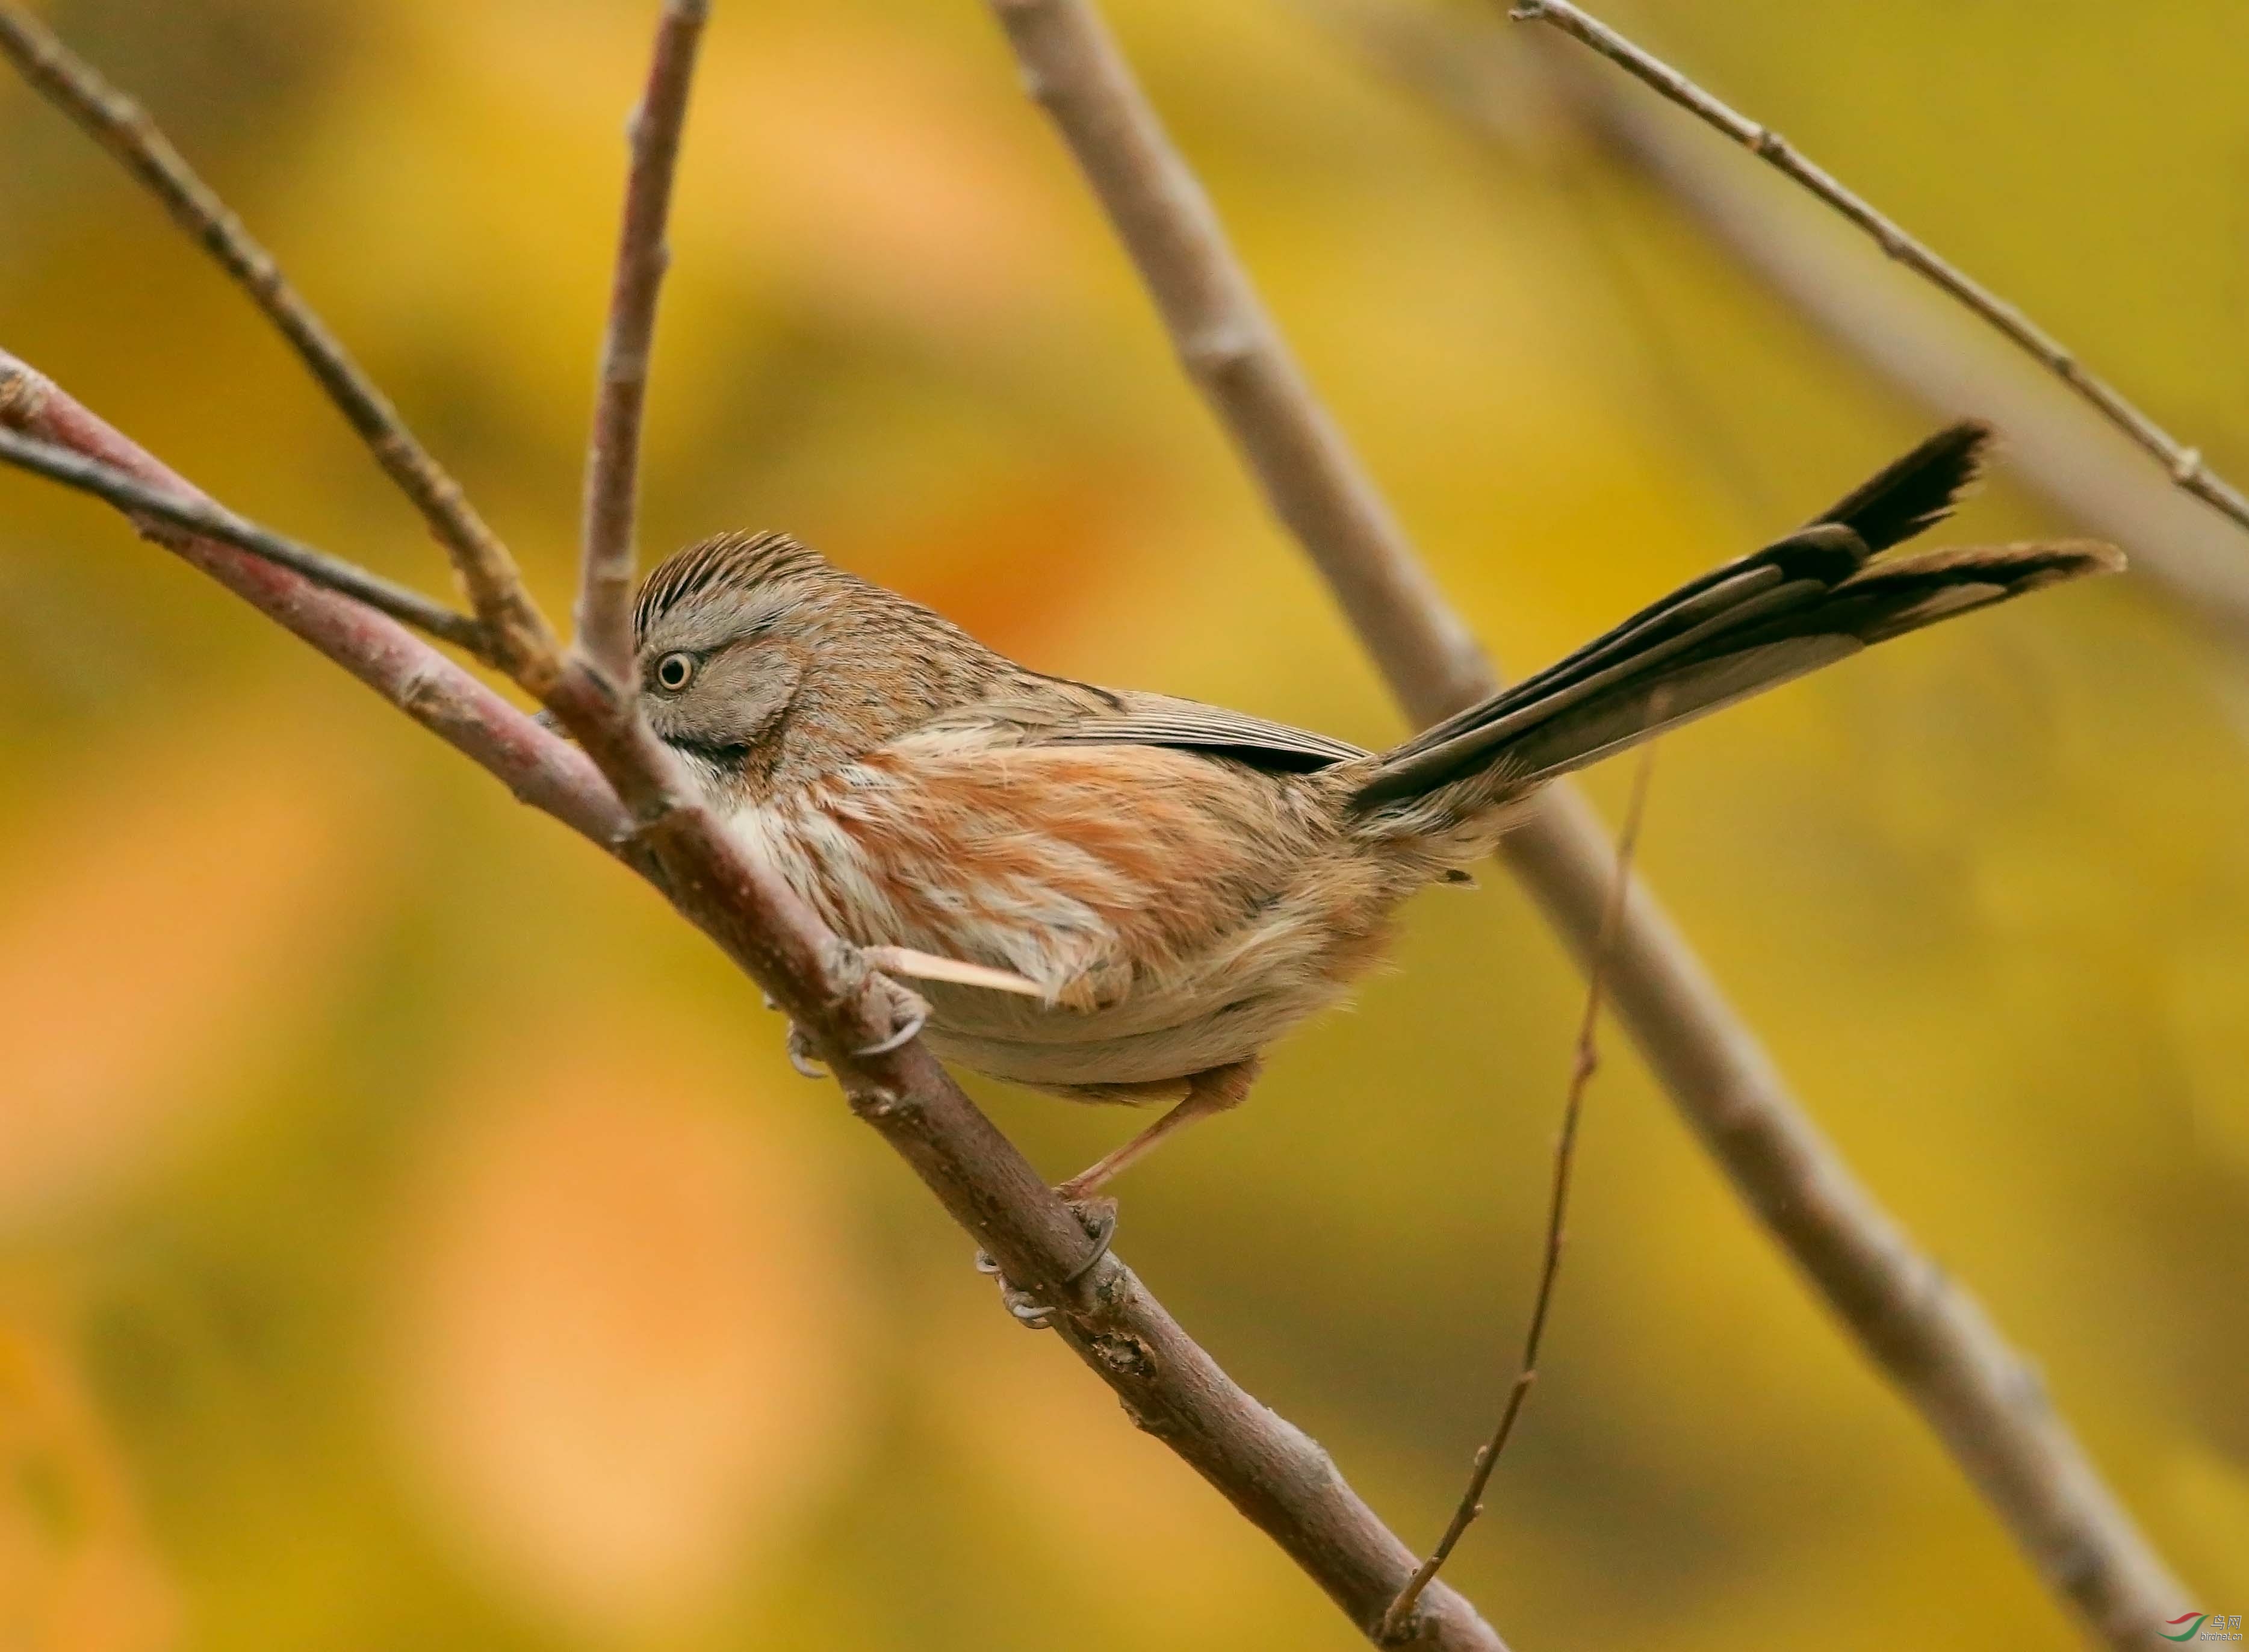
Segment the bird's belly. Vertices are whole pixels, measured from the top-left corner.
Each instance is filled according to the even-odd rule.
[[[1349,980],[1295,968],[1262,981],[1232,981],[1225,991],[1153,989],[1112,1005],[1079,1009],[1018,999],[995,1005],[993,995],[959,988],[917,985],[932,1002],[926,1037],[941,1057],[989,1075],[1038,1087],[1075,1089],[1115,1085],[1152,1085],[1250,1057],[1309,1017],[1339,1001],[1349,990]]]

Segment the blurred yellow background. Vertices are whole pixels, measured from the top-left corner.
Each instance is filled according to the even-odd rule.
[[[829,1090],[795,1079],[754,991],[640,886],[96,506],[10,474],[0,485],[0,1644],[41,1649],[1345,1649],[1357,1637],[1282,1557],[1118,1409],[1056,1341],[1010,1324],[956,1229]],[[2241,669],[2141,584],[2112,581],[1920,636],[1675,738],[1660,763],[1642,862],[1825,1126],[1892,1209],[2041,1364],[2053,1395],[2204,1611],[2249,1610],[2249,722]],[[651,554],[719,528],[782,526],[1042,669],[1197,696],[1379,744],[1400,726],[1342,623],[1175,370],[1144,296],[973,0],[719,0],[690,131],[652,407],[644,542]],[[1825,505],[1930,423],[1812,341],[1637,187],[1558,188],[1479,145],[1287,3],[1116,0],[1113,19],[1317,382],[1479,634],[1521,669]],[[1544,1380],[1453,1577],[1518,1648],[2050,1648],[2072,1632],[1923,1428],[1844,1343],[1611,1035]],[[581,456],[629,107],[654,7],[637,0],[68,0],[47,15],[155,111],[376,372],[566,611]],[[1414,907],[1394,974],[1278,1052],[1254,1102],[1127,1179],[1120,1249],[1245,1385],[1312,1432],[1409,1542],[1437,1532],[1510,1367],[1529,1296],[1578,983],[1517,890],[1502,876]],[[1822,6],[1647,0],[1619,15],[2065,335],[2231,472],[2249,469],[2249,13],[2232,0],[1897,0]],[[0,81],[0,340],[227,501],[292,533],[442,590],[439,556],[251,311],[75,131]],[[1070,1172],[1137,1121],[983,1084],[976,1091],[1043,1167]],[[2000,484],[1942,533],[1999,539],[2061,528]]]

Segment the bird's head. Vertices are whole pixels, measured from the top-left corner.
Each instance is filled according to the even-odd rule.
[[[939,616],[836,568],[786,534],[724,534],[684,549],[657,567],[643,584],[636,603],[636,657],[642,707],[654,732],[684,758],[712,802],[734,807],[817,778],[975,693],[1007,664]]]

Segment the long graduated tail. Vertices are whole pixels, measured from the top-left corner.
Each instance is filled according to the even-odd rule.
[[[2120,570],[2124,559],[2108,545],[2073,541],[1944,549],[1875,561],[1876,555],[1943,519],[1979,473],[1991,429],[1971,421],[1939,431],[1795,533],[1693,582],[1547,669],[1432,727],[1387,754],[1351,801],[1360,814],[1420,797],[1455,781],[1488,775],[1497,800],[1888,639],[1949,616],[2087,574]]]

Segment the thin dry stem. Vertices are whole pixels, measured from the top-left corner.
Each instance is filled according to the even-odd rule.
[[[1941,418],[1979,415],[2005,433],[1998,464],[2047,506],[2095,536],[2130,548],[2133,574],[2147,579],[2193,620],[2239,648],[2249,644],[2249,565],[2235,527],[2149,467],[2106,420],[1937,293],[1888,279],[1822,222],[1809,202],[1796,212],[1703,146],[1684,144],[1653,107],[1620,85],[1615,96],[1582,99],[1582,114],[1615,157],[1659,185],[1737,265],[1855,361]]]
[[[660,287],[669,263],[666,227],[698,44],[708,13],[707,0],[670,0],[660,18],[645,88],[629,129],[630,162],[586,472],[581,580],[577,611],[580,650],[629,698],[634,687],[632,619],[637,482],[643,420]]]
[[[387,398],[288,283],[272,257],[192,169],[136,102],[119,91],[14,0],[0,0],[0,49],[29,83],[86,130],[164,205],[175,220],[227,271],[288,341],[390,478],[416,506],[452,561],[478,617],[488,627],[498,657],[513,672],[549,678],[558,655],[552,633],[526,593],[512,554],[469,504],[457,483],[416,440]]]
[[[1867,233],[1890,258],[1915,271],[1962,303],[2029,354],[2163,465],[2175,484],[2246,527],[2249,527],[2249,499],[2208,467],[2198,451],[2179,442],[2112,387],[2082,366],[2074,353],[2029,319],[2021,309],[1960,271],[1793,148],[1779,134],[1737,113],[1668,65],[1565,0],[1526,0],[1508,12],[1516,20],[1547,23],[1610,59],[1669,100],[1750,149]]]
[[[1652,741],[1641,753],[1618,840],[1610,898],[1599,944],[1591,966],[1554,1154],[1540,1270],[1521,1357],[1490,1439],[1475,1453],[1468,1482],[1443,1535],[1383,1616],[1379,1639],[1393,1644],[1406,1636],[1416,1604],[1483,1508],[1484,1493],[1537,1379],[1540,1355],[1566,1240],[1566,1224],[1585,1094],[1599,1064],[1597,1036],[1607,968],[1623,919],[1624,904],[1643,822],[1657,747]]]
[[[2047,506],[2094,536],[2130,547],[2133,576],[2148,578],[2191,617],[2239,648],[2249,644],[2249,568],[2235,526],[2169,482],[2111,424],[1971,315],[1933,289],[1893,280],[1864,258],[1846,229],[1813,200],[1772,191],[1723,151],[1699,142],[1633,85],[1608,73],[1558,37],[1549,52],[1526,52],[1497,25],[1470,13],[1433,11],[1386,0],[1296,0],[1302,8],[1343,34],[1372,65],[1495,147],[1514,169],[1551,169],[1561,182],[1576,182],[1585,163],[1607,162],[1654,185],[1750,278],[1858,363],[1942,419],[1978,416],[2005,433],[1996,463]]]
[[[2003,1521],[2046,1586],[2117,1647],[2149,1645],[2149,1626],[2186,1604],[2182,1590],[2111,1494],[2032,1374],[1966,1292],[1917,1250],[1808,1118],[1750,1029],[1650,894],[1631,885],[1610,967],[1616,1015],[1741,1196],[1874,1360],[1925,1417]],[[1488,695],[1497,684],[1386,511],[1362,507],[1372,487],[1293,366],[1201,193],[1087,0],[994,0],[1029,86],[1082,164],[1172,331],[1175,348],[1251,464],[1276,513],[1296,530],[1408,712],[1427,723]],[[1598,955],[1613,879],[1608,835],[1575,787],[1551,787],[1500,851],[1584,968]]]
[[[492,664],[492,648],[480,622],[415,590],[251,523],[210,501],[175,495],[145,485],[113,468],[56,446],[0,430],[0,460],[103,499],[141,521],[145,531],[161,535],[166,529],[185,530],[239,548],[297,574],[317,585],[341,594]]]

